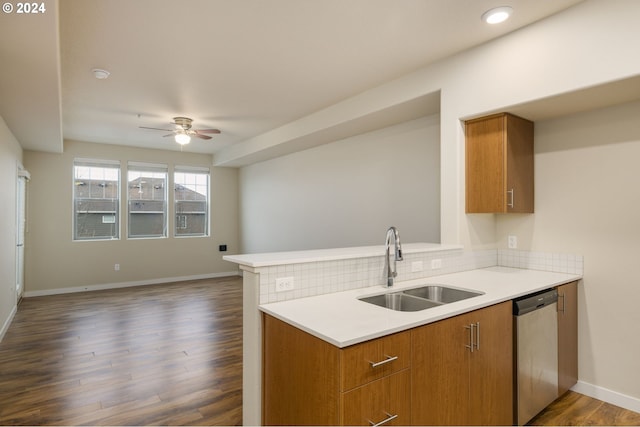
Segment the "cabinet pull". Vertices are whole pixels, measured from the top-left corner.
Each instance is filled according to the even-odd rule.
[[[507,206],[511,208],[514,208],[514,189],[511,189],[507,191],[507,194],[510,195],[510,202],[507,203]]]
[[[479,350],[480,348],[480,322],[477,322],[476,325],[476,349]]]
[[[384,425],[384,424],[389,422],[393,420],[399,416],[397,414],[393,415],[390,414],[386,412],[384,413],[389,417],[377,423],[372,422],[374,421],[368,420],[371,425],[371,427],[375,427]]]
[[[562,306],[558,305],[558,312],[561,312],[564,316],[565,312],[565,295],[564,293],[560,294],[559,292],[558,297],[558,298],[562,298]]]
[[[472,351],[473,353],[475,344],[474,341],[474,331],[475,325],[473,324],[469,324],[471,325],[465,325],[465,329],[469,329],[470,332],[469,337],[469,345],[465,345],[465,347],[470,349],[471,353]]]
[[[376,362],[369,362],[371,366],[371,368],[375,368],[382,365],[389,363],[398,359],[398,356],[391,356],[385,355],[386,359],[382,361]]]

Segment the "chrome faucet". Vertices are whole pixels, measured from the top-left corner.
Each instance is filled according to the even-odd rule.
[[[397,275],[396,265],[396,261],[403,261],[402,251],[399,233],[396,228],[393,226],[387,230],[385,245],[385,260],[384,273],[386,277],[386,287],[388,288],[393,286],[394,279]],[[393,270],[391,269],[390,256],[390,244],[392,236],[394,240],[395,254],[393,262]]]

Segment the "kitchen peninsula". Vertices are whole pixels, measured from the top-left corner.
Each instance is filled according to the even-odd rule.
[[[243,420],[245,424],[262,424],[262,312],[315,337],[337,348],[343,348],[493,305],[539,290],[579,280],[582,273],[582,257],[573,255],[530,253],[492,250],[465,252],[460,246],[415,243],[403,245],[404,261],[398,263],[398,274],[394,291],[431,283],[443,284],[453,287],[481,291],[483,295],[454,303],[415,312],[397,312],[362,302],[357,298],[387,292],[383,287],[384,247],[380,246],[266,254],[225,256],[225,260],[238,263],[243,273],[244,322],[243,341],[244,370],[243,375]],[[293,289],[276,292],[278,279],[284,279]]]

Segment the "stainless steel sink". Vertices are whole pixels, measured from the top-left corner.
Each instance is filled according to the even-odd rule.
[[[417,297],[400,292],[396,292],[394,293],[389,293],[362,298],[359,300],[372,304],[398,311],[418,311],[441,305],[443,304]]]
[[[436,302],[445,303],[450,303],[459,301],[481,295],[484,293],[473,291],[453,288],[437,285],[429,285],[421,287],[402,291],[406,294],[423,298]]]
[[[360,300],[371,304],[397,311],[419,311],[449,303],[455,302],[481,295],[484,293],[475,291],[458,289],[439,285],[428,285],[422,287],[384,294],[360,298]]]

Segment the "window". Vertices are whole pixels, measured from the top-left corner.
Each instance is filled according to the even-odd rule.
[[[174,172],[175,216],[176,214],[175,229],[175,236],[209,236],[209,169],[205,168],[187,167],[176,166]]]
[[[119,204],[120,164],[116,161],[77,159],[74,161],[73,202],[74,206],[73,225],[73,239],[77,241],[90,240],[119,239]]]
[[[167,165],[132,162],[128,162],[128,238],[154,238],[167,236],[167,187],[168,169]]]

